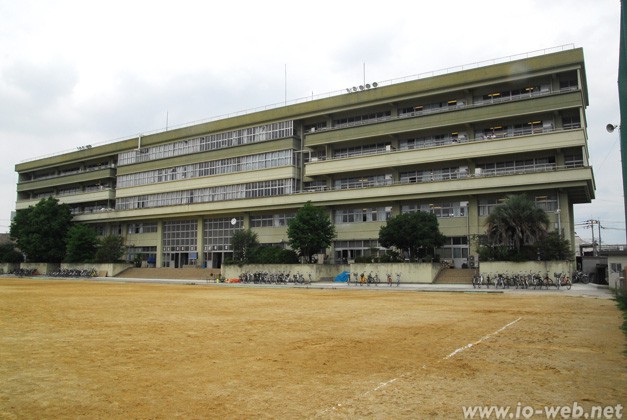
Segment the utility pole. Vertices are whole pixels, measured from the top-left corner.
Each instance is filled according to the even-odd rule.
[[[595,239],[594,232],[593,220],[589,220],[586,222],[590,225],[588,227],[591,229],[592,235],[593,256],[597,257],[597,252]]]
[[[593,256],[597,256],[598,252],[597,243],[595,239],[594,225],[598,225],[598,232],[599,240],[598,244],[600,248],[601,242],[601,228],[600,221],[598,220],[594,220],[590,219],[592,220],[587,220],[583,223],[585,226],[585,228],[590,228],[591,230],[592,236]]]

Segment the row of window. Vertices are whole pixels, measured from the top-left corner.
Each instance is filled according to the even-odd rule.
[[[202,136],[186,140],[154,146],[147,147],[118,154],[118,166],[195,153],[225,148],[245,144],[279,139],[293,136],[293,120],[267,124],[249,128]]]
[[[480,174],[484,176],[489,175],[505,175],[521,173],[543,172],[553,170],[556,168],[555,157],[545,157],[541,158],[514,160],[477,164],[476,167],[476,174]]]
[[[349,126],[367,124],[374,123],[374,122],[387,120],[391,118],[391,113],[390,109],[385,111],[371,112],[367,114],[344,117],[341,117],[333,120],[333,126],[336,128],[348,127]]]
[[[262,215],[256,215],[250,216],[250,228],[273,227],[282,227],[287,226],[288,222],[295,217],[295,213],[280,213],[282,214]]]
[[[533,197],[536,207],[537,207],[547,212],[555,212],[559,208],[556,194],[549,194],[547,195],[541,195]],[[479,200],[478,203],[479,216],[488,216],[494,209],[497,206],[503,202],[506,198],[496,198],[484,198]]]
[[[467,208],[468,202],[455,201],[455,202],[418,203],[405,204],[401,206],[401,213],[411,213],[419,211],[435,214],[438,218],[461,217],[465,217],[467,214]]]
[[[239,199],[264,197],[291,194],[294,190],[295,181],[292,179],[282,179],[249,183],[172,192],[138,196],[120,198],[116,199],[116,210],[127,210],[191,204]]]
[[[153,184],[163,182],[194,178],[238,172],[247,171],[293,165],[294,159],[293,152],[289,150],[278,151],[198,163],[194,164],[184,165],[137,173],[132,174],[122,175],[117,178],[117,184],[119,188],[130,187]]]
[[[335,223],[338,224],[352,223],[375,222],[379,221],[382,222],[390,220],[392,207],[388,206],[386,207],[361,208],[341,209],[335,210]]]
[[[354,177],[338,179],[334,181],[335,189],[351,189],[360,188],[393,185],[393,174],[385,174],[383,175],[366,175],[358,177]]]
[[[157,222],[145,222],[143,223],[132,223],[128,225],[128,229],[127,231],[129,235],[135,234],[152,233],[157,232]]]
[[[400,183],[420,183],[464,178],[468,176],[468,167],[464,166],[460,167],[454,167],[434,169],[416,170],[415,171],[401,172],[399,176]]]
[[[333,152],[333,158],[343,158],[373,154],[382,153],[391,148],[390,143],[379,143],[375,144],[361,145],[350,147],[334,149]]]

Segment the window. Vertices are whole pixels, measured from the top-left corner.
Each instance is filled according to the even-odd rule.
[[[236,217],[234,218],[219,218],[205,219],[203,223],[204,251],[207,252],[221,250],[230,250],[231,239],[235,231],[243,229],[243,217]]]
[[[479,216],[487,216],[492,213],[493,209],[503,201],[503,199],[493,198],[488,198],[486,199],[480,199],[478,203],[479,212]]]
[[[280,213],[282,214],[266,215],[256,215],[250,216],[250,226],[259,228],[260,227],[282,227],[287,226],[288,222],[295,217],[295,213]]]
[[[466,202],[454,201],[456,202],[442,202],[420,203],[413,203],[403,204],[401,207],[401,214],[419,211],[434,214],[439,218],[460,217],[464,217],[467,215],[466,208]]]
[[[151,233],[157,232],[157,223],[134,223],[128,225],[128,234],[130,235],[134,234]]]
[[[545,195],[535,196],[534,199],[535,206],[547,212],[555,212],[558,208],[557,195],[553,194],[551,195]]]
[[[388,220],[391,216],[391,206],[386,207],[364,208],[339,209],[335,211],[335,224],[353,223],[374,222],[383,222]]]
[[[562,125],[565,130],[568,129],[577,129],[581,128],[580,117],[579,115],[576,115],[572,116],[563,116],[562,119]]]
[[[341,179],[335,180],[334,184],[336,189],[348,189],[370,187],[392,185],[392,174],[386,174],[384,175],[372,175],[360,177],[348,178]]]
[[[400,183],[419,183],[464,178],[468,176],[468,172],[467,167],[454,167],[450,168],[429,169],[404,172],[400,172]]]

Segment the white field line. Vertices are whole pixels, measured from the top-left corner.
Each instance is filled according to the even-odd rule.
[[[455,350],[451,353],[437,362],[441,362],[450,359],[456,355],[500,333],[511,326],[520,321],[523,317],[519,317],[493,332],[482,337],[478,340],[472,343],[467,344]],[[357,396],[357,398],[366,396],[371,393],[376,392],[387,387],[402,378],[409,375],[411,372],[405,372],[398,377],[379,384],[374,388],[363,393]],[[332,411],[342,407],[343,403],[337,403],[337,404],[318,413],[320,415],[327,413],[328,411]],[[422,368],[425,369],[427,365],[423,365]]]
[[[475,345],[479,344],[484,341],[498,334],[509,327],[516,323],[522,319],[522,317],[520,317],[505,325],[499,329],[492,333],[484,336],[478,340],[473,343],[470,343],[464,346],[457,349],[442,359],[445,360],[450,359],[459,353],[470,348]]]

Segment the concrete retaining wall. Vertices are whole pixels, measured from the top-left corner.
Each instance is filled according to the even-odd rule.
[[[520,263],[512,262],[480,262],[480,272],[484,274],[513,274],[520,273],[525,274],[534,273],[538,273],[543,275],[548,273],[551,278],[553,277],[554,273],[566,273],[570,276],[574,270],[574,262],[568,261],[529,261]]]
[[[441,269],[439,264],[425,263],[355,263],[353,264],[334,265],[322,264],[272,264],[246,265],[242,266],[230,265],[222,267],[222,275],[227,279],[238,278],[241,273],[265,272],[272,273],[289,273],[293,274],[300,273],[307,279],[310,273],[313,281],[333,281],[336,276],[344,271],[351,273],[351,281],[354,280],[352,273],[378,273],[382,283],[386,282],[387,273],[392,274],[393,281],[396,282],[396,273],[401,273],[401,283],[432,283]]]
[[[112,277],[134,265],[125,263],[112,263],[94,264],[84,263],[80,264],[64,263],[59,264],[51,263],[40,263],[24,262],[20,264],[14,264],[6,263],[0,264],[0,274],[6,274],[15,269],[36,269],[38,275],[50,275],[59,269],[69,269],[88,270],[95,269],[98,277]]]

